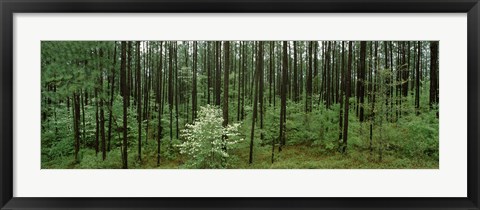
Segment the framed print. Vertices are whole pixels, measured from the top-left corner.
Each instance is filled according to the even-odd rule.
[[[42,1],[2,1],[1,66],[1,153],[1,209],[65,209],[74,208],[97,209],[270,209],[277,208],[300,209],[368,209],[372,208],[411,209],[478,209],[478,29],[478,1],[340,1],[336,2],[322,1],[189,1]]]

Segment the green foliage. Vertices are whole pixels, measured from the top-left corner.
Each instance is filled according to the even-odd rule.
[[[42,124],[42,131],[41,136],[42,142],[41,146],[42,154],[42,161],[47,161],[53,159],[59,158],[63,158],[74,154],[74,148],[72,147],[73,137],[72,133],[73,129],[73,122],[68,115],[72,113],[67,111],[66,106],[61,106],[53,116],[58,120],[52,119]]]
[[[93,168],[102,169],[121,168],[122,167],[122,163],[121,152],[119,149],[115,149],[109,152],[105,161],[102,159],[102,155],[100,154],[96,155],[94,150],[89,149],[84,151],[82,161],[75,167],[83,169],[89,169]]]

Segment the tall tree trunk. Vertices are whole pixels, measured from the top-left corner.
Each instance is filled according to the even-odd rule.
[[[275,110],[276,104],[276,96],[278,91],[278,87],[277,86],[279,80],[276,78],[280,76],[279,71],[279,70],[274,68],[274,75],[272,79],[273,79],[272,84],[273,82],[273,105]],[[275,55],[275,48],[276,42],[274,42],[274,47],[273,51],[274,57],[279,56],[281,58],[279,55],[281,53],[277,53],[277,55]],[[278,67],[282,59],[277,59],[277,65]]]
[[[128,46],[127,51],[127,58],[126,69],[127,71],[125,75],[126,82],[125,80],[124,84],[125,84],[127,88],[124,90],[128,90],[128,92],[124,94],[122,93],[122,96],[126,95],[125,94],[129,94],[128,100],[126,101],[127,103],[127,107],[130,107],[130,96],[133,96],[134,94],[132,90],[133,84],[133,69],[131,65],[132,61],[132,43],[133,42],[129,41],[127,42],[126,42]]]
[[[364,101],[365,89],[365,85],[366,59],[366,41],[361,41],[360,44],[360,61],[359,63],[360,65],[358,73],[359,74],[357,82],[359,83],[358,95],[359,101],[359,121],[362,122],[364,121]]]
[[[345,97],[345,101],[344,122],[344,127],[343,138],[342,153],[346,153],[347,146],[348,144],[348,125],[349,105],[350,91],[350,87],[352,60],[352,41],[349,41],[348,63],[347,70],[346,78],[345,79],[346,83]]]
[[[217,41],[215,42],[216,48],[216,66],[215,85],[215,105],[220,106],[221,104],[221,62],[221,42]]]
[[[137,95],[136,93],[137,99],[137,112],[138,132],[138,161],[142,161],[141,155],[142,141],[141,143],[142,123],[142,101],[141,80],[141,71],[140,60],[141,62],[140,53],[140,41],[136,41],[136,60],[137,58],[136,67],[136,83]]]
[[[410,42],[404,42],[403,49],[402,57],[403,61],[403,70],[404,68],[403,75],[403,96],[406,97],[408,96],[408,92],[409,76],[410,71],[409,67],[410,53]]]
[[[79,129],[80,119],[80,102],[79,95],[76,93],[75,92],[73,98],[74,104],[73,102],[74,108],[74,112],[73,110],[74,116],[74,130],[75,148],[75,160],[78,164],[79,160],[78,153],[79,153],[80,145],[80,133]]]
[[[210,90],[211,88],[211,57],[210,46],[210,42],[207,42],[206,57],[207,57],[206,60],[208,61],[207,72],[207,104],[210,104],[211,102]]]
[[[228,126],[229,114],[228,115],[229,109],[229,103],[228,105],[229,99],[229,71],[230,63],[229,65],[230,60],[229,55],[230,57],[230,45],[229,41],[224,41],[224,47],[223,45],[224,51],[224,76],[223,81],[224,79],[223,104],[223,121],[222,125],[226,128]],[[227,138],[227,134],[222,136],[223,142],[223,148],[222,148],[224,152],[227,152],[226,142],[228,137]],[[225,161],[227,160],[222,160]]]
[[[261,67],[260,66],[259,58],[257,52],[257,66],[254,80],[252,80],[254,84],[255,88],[255,90],[253,93],[254,100],[253,103],[253,109],[252,124],[251,128],[250,145],[249,160],[249,164],[252,164],[253,162],[253,154],[254,136],[255,124],[257,116],[258,102],[258,98],[259,92],[258,94],[259,86],[260,74],[259,72]]]
[[[341,80],[341,85],[340,98],[339,103],[340,101],[339,116],[339,141],[342,142],[343,142],[343,135],[342,137],[343,131],[343,101],[345,90],[345,69],[345,64],[344,60],[345,54],[344,42],[343,40],[341,44],[342,50],[341,57],[342,55],[341,62]]]
[[[280,125],[279,123],[280,129],[280,138],[279,151],[281,151],[283,146],[286,144],[285,134],[286,110],[286,96],[287,86],[286,86],[288,79],[287,77],[288,73],[287,66],[288,68],[288,58],[287,41],[283,41],[283,58],[282,73],[281,94],[281,102],[280,121]]]
[[[394,73],[393,56],[393,43],[394,42],[390,41],[389,44],[390,53],[389,51],[390,61],[390,82],[390,103],[390,111],[387,113],[390,113],[390,121],[392,122],[394,121],[393,112],[394,114],[393,99],[394,95],[393,90],[394,92],[394,85],[391,83],[394,83]]]
[[[336,60],[334,67],[336,80],[335,78],[335,103],[339,103],[341,93],[340,92],[341,87],[340,86],[340,82],[342,81],[340,77],[341,77],[340,73],[337,67],[338,67],[340,61]],[[336,55],[338,55],[339,54],[335,54],[336,52],[336,44],[334,44],[334,56],[333,55],[334,59]],[[340,64],[343,65],[343,64],[344,63]],[[343,54],[342,57],[343,59]],[[342,107],[341,105],[340,107]],[[343,48],[342,49],[343,51]],[[340,109],[341,111],[341,108]]]
[[[389,64],[389,52],[388,50],[389,42],[385,41],[383,42],[385,54],[384,57],[385,61],[384,59],[385,70],[389,70],[391,72]],[[385,105],[387,108],[386,114],[387,120],[389,119],[390,115],[389,105],[390,99],[390,90],[389,90],[387,91],[386,92]],[[387,77],[385,82],[387,87],[389,87],[391,82],[390,79],[390,77]]]
[[[260,138],[263,143],[264,137],[264,130],[263,132],[264,124],[264,72],[263,53],[263,49],[264,43],[263,41],[259,41],[258,45],[258,55],[259,75],[259,101],[260,121],[260,132],[261,130],[260,137]]]
[[[162,112],[160,106],[162,106],[163,102],[162,97],[161,95],[159,98],[158,105],[159,103],[158,112],[158,124],[157,143],[157,166],[161,165],[160,164],[161,158],[161,140],[163,136],[162,133],[163,128],[162,125],[162,115],[161,117]],[[159,62],[158,73],[159,83],[158,87],[159,89],[158,91],[160,95],[162,92],[162,66],[163,68],[162,60],[163,42],[160,42],[160,53],[159,51],[160,57]]]
[[[150,94],[149,96],[150,88],[150,77],[147,71],[148,71],[150,62],[150,50],[151,46],[147,40],[145,43],[144,41],[144,57],[143,62],[144,60],[143,73],[144,82],[143,85],[143,98],[144,102],[143,107],[143,117],[146,121],[146,126],[145,131],[146,129],[146,135],[145,142],[149,141],[148,140],[149,134],[149,119],[150,115],[149,110],[149,104]]]
[[[130,92],[128,82],[126,81],[127,77],[126,66],[126,45],[127,45],[125,41],[122,41],[121,44],[121,80],[123,80],[123,82],[121,82],[121,93],[123,93],[123,137],[122,158],[122,168],[127,170],[128,166],[128,156],[127,152],[128,144],[128,136],[127,111]]]
[[[273,67],[274,63],[274,46],[275,42],[274,41],[270,41],[270,54],[269,59],[270,63],[269,80],[269,106],[273,105],[272,104],[272,88],[274,75],[274,71]],[[275,94],[274,92],[273,94]]]
[[[274,78],[274,72],[273,68],[274,60],[274,46],[275,42],[271,40],[270,45],[270,58],[269,56],[270,65],[269,84],[269,106],[271,106],[272,99],[272,82],[273,84],[272,78]],[[274,162],[274,158],[275,142],[275,138],[272,138],[272,140],[271,160],[272,165]],[[274,95],[275,95],[275,92],[273,92]],[[275,100],[275,96],[274,96],[274,100]]]
[[[106,156],[106,145],[105,126],[104,107],[104,100],[103,95],[104,90],[103,85],[103,51],[104,50],[100,49],[99,55],[100,61],[100,75],[99,79],[100,93],[99,101],[100,111],[100,125],[101,143],[102,155],[102,159],[105,160]]]
[[[314,95],[315,95],[319,92],[318,83],[317,85],[318,81],[313,79],[318,78],[318,61],[317,57],[318,51],[318,41],[314,41],[313,44],[313,70],[312,81],[313,85],[312,90]],[[313,104],[313,100],[312,98],[312,102]]]
[[[307,76],[306,93],[306,97],[305,112],[307,112],[307,113],[311,111],[312,101],[312,68],[313,70],[312,62],[312,58],[313,42],[309,41],[311,42],[308,42],[308,65]],[[285,62],[284,65],[286,65]]]
[[[438,45],[439,45],[438,41],[430,41],[430,100],[429,98],[430,107],[434,107],[432,106],[439,103],[438,97],[439,93],[438,92],[438,82],[437,84],[438,78]]]
[[[82,138],[83,146],[86,146],[86,139],[85,134],[86,134],[85,117],[85,111],[84,98],[82,92],[80,93],[81,99],[80,104],[81,102],[82,120]],[[57,135],[58,132],[58,129],[56,125],[55,127],[55,131]],[[55,123],[56,121],[56,112],[54,108]]]
[[[176,139],[179,139],[179,98],[181,94],[179,91],[179,87],[178,82],[179,84],[178,73],[179,72],[178,65],[178,46],[176,42],[174,44],[175,47],[174,47],[175,71],[175,110],[176,128]]]
[[[110,96],[109,111],[109,115],[108,134],[108,141],[107,150],[110,151],[111,147],[111,143],[112,127],[113,107],[115,84],[115,77],[116,57],[116,53],[117,55],[116,47],[117,45],[115,41],[114,46],[113,65],[111,70],[112,76],[111,74],[110,89]],[[125,78],[123,82],[121,82],[124,86]]]
[[[192,123],[197,117],[197,58],[197,43],[198,42],[194,41],[193,46],[194,50],[193,55],[193,69],[192,94]]]
[[[416,115],[419,115],[420,111],[419,108],[420,110],[420,69],[421,51],[421,43],[419,40],[417,43],[417,57],[416,64],[415,83],[416,87],[415,94],[415,101]]]
[[[243,67],[242,63],[244,58],[240,56],[244,55],[243,54],[242,42],[240,42],[239,48],[239,65],[238,69],[239,73],[238,78],[238,84],[237,103],[237,121],[240,121],[241,117],[241,109],[242,111],[241,103],[242,97],[241,97],[243,86]]]
[[[168,57],[169,63],[168,83],[168,99],[170,118],[169,116],[170,124],[169,122],[170,134],[170,142],[174,141],[173,140],[173,95],[174,93],[173,84],[173,44],[172,42],[169,42],[169,59]]]
[[[327,44],[326,61],[326,101],[326,107],[329,108],[330,108],[331,102],[331,94],[332,96],[331,85],[332,81],[331,74],[332,76],[331,69],[331,65],[330,61],[331,53],[331,42],[329,41],[328,40]]]
[[[94,93],[95,99],[95,149],[96,155],[98,155],[99,149],[100,128],[99,111],[99,100],[98,91],[98,87],[95,87]],[[73,100],[75,100],[74,98]]]
[[[250,98],[250,102],[253,103],[253,98],[254,82],[252,82],[256,79],[253,78],[256,78],[256,73],[254,65],[255,65],[254,58],[256,51],[257,47],[255,43],[256,42],[252,42],[252,54],[251,52],[252,57],[251,61],[252,67],[251,66],[252,72],[252,80],[250,91],[249,89],[250,95],[249,93]]]
[[[241,106],[241,110],[240,119],[244,121],[245,113],[244,107],[245,103],[245,97],[247,85],[246,84],[246,72],[245,74],[247,62],[246,61],[247,58],[246,53],[246,43],[244,42],[242,42],[242,68],[242,87]]]
[[[294,56],[293,67],[293,100],[294,102],[298,102],[299,98],[298,87],[298,82],[297,84],[298,79],[298,75],[297,52],[297,41],[294,41],[293,44],[293,52]]]
[[[369,147],[370,153],[373,152],[373,128],[375,117],[375,107],[376,97],[377,87],[376,82],[377,84],[378,69],[377,71],[379,64],[378,53],[377,48],[378,50],[378,43],[379,42],[375,41],[374,58],[374,64],[373,73],[374,77],[372,79],[373,90],[372,94],[371,111],[370,118],[371,116],[370,129],[370,135],[369,140],[370,138]]]

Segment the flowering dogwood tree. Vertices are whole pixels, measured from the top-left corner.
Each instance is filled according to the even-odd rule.
[[[221,115],[221,109],[210,105],[206,106],[201,108],[197,118],[193,124],[187,124],[185,129],[181,131],[181,136],[184,141],[179,146],[181,154],[186,154],[189,158],[186,164],[187,167],[194,168],[224,168],[228,167],[228,161],[230,156],[228,152],[231,149],[239,142],[243,140],[238,130],[240,123],[230,124],[225,127],[222,126],[223,119]]]

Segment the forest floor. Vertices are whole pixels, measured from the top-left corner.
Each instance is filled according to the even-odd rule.
[[[378,151],[371,152],[366,148],[350,148],[346,155],[336,151],[329,151],[322,149],[317,145],[311,145],[305,144],[284,146],[282,151],[278,153],[278,147],[275,147],[275,151],[274,164],[271,163],[272,151],[271,145],[258,145],[254,146],[253,164],[248,164],[249,154],[248,142],[244,141],[235,151],[232,151],[231,168],[238,169],[439,169],[439,159],[424,157],[425,158],[406,157],[391,150],[385,150],[380,161]],[[96,156],[94,150],[88,149],[82,153],[82,161],[76,164],[72,156],[67,156],[63,158],[59,158],[46,162],[42,162],[42,169],[62,168],[79,169],[103,168],[108,169],[117,168],[121,168],[121,161],[120,152],[111,151],[104,162],[100,152]],[[138,157],[134,154],[129,155],[129,168],[134,169],[181,169],[185,159],[182,155],[165,152],[164,156],[159,167],[156,163],[156,154],[154,151],[156,145],[154,141],[149,141],[146,145],[146,149],[142,157],[143,161],[138,161]]]

